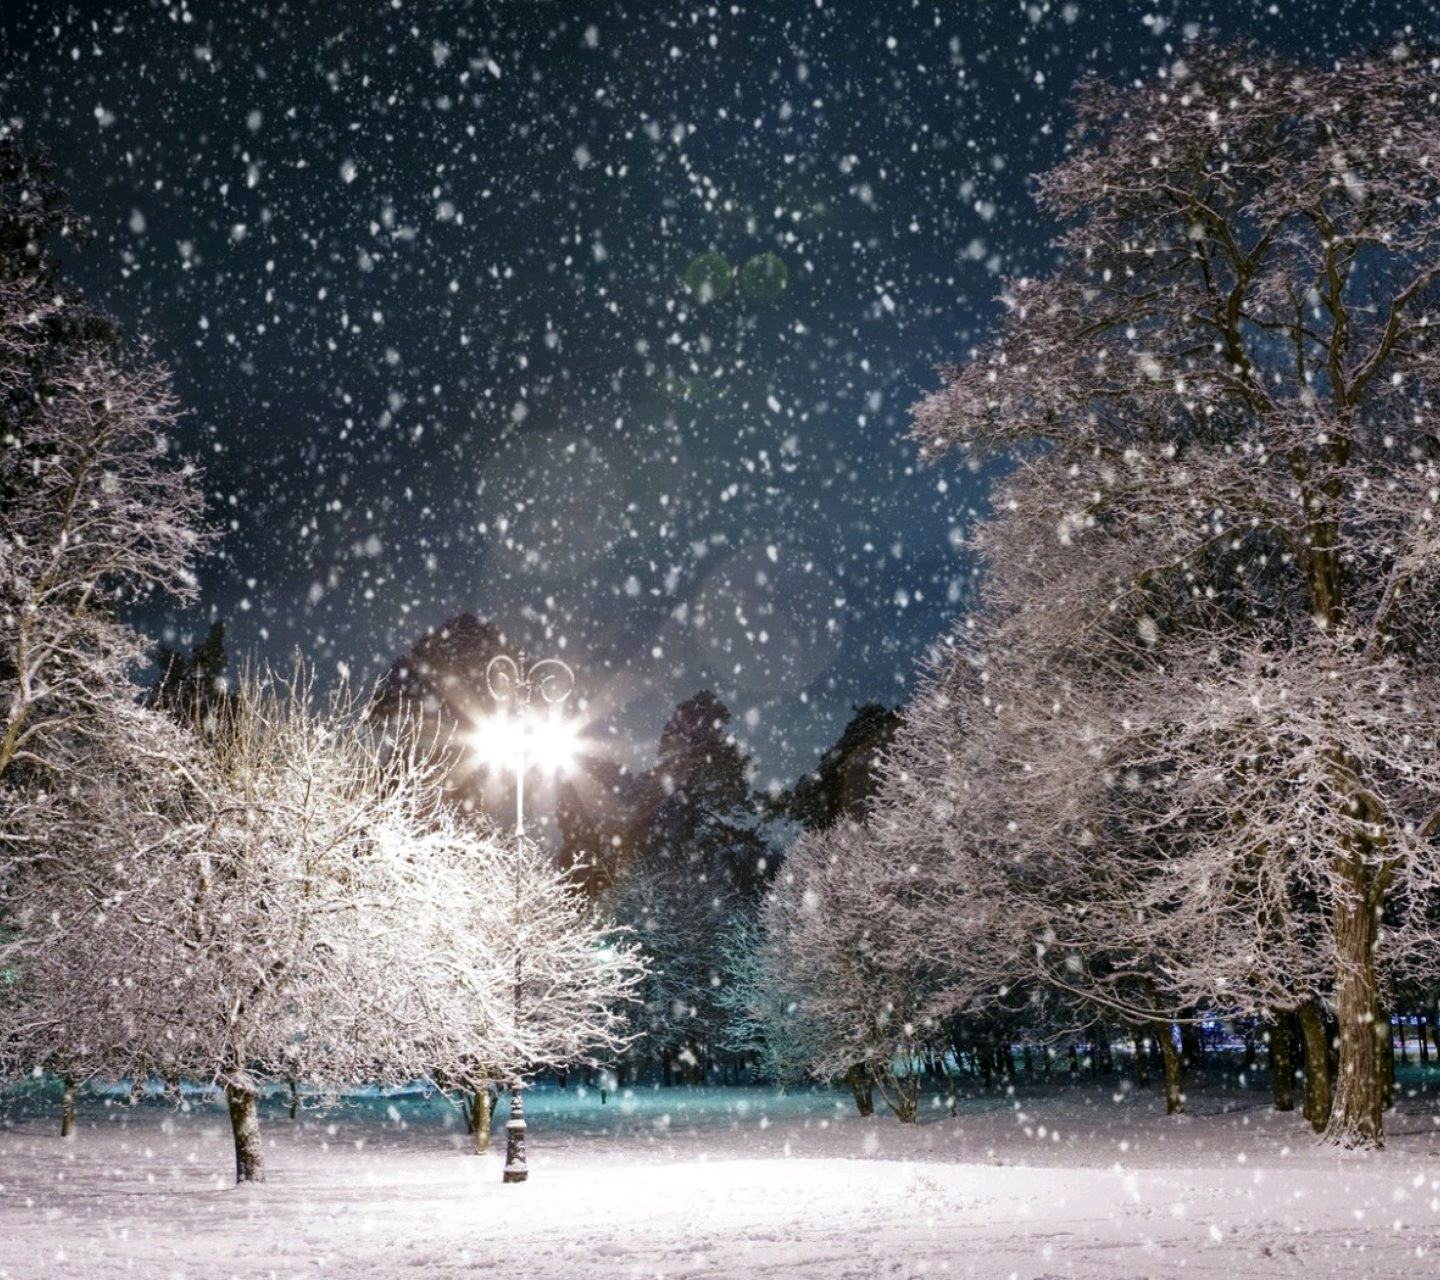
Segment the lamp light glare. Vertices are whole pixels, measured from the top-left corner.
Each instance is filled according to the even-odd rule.
[[[522,714],[499,716],[485,721],[474,730],[471,736],[472,747],[485,764],[496,769],[513,770],[518,767],[561,774],[570,771],[580,753],[578,728],[573,720],[559,715]]]

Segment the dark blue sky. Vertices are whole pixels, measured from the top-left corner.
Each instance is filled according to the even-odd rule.
[[[188,413],[180,444],[203,461],[224,543],[205,571],[200,609],[146,624],[181,645],[223,616],[234,651],[284,659],[294,647],[366,684],[423,631],[464,610],[495,621],[533,653],[561,653],[578,669],[579,691],[648,757],[670,706],[705,685],[725,698],[766,782],[806,769],[863,700],[900,701],[925,650],[966,604],[970,569],[956,545],[984,484],[949,467],[916,470],[906,408],[986,330],[1005,275],[1046,269],[1050,234],[1028,197],[1028,178],[1057,158],[1069,123],[1065,99],[1081,72],[1145,77],[1205,30],[1325,58],[1440,29],[1429,3],[840,3],[794,0],[704,4],[347,0],[343,3],[70,3],[6,0],[0,13],[0,113],[51,149],[98,240],[72,263],[70,277],[171,366]],[[715,298],[687,288],[686,273],[701,252],[726,259]]]

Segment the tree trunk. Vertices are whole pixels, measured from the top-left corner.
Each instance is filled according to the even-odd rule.
[[[1168,1024],[1157,1024],[1156,1029],[1163,1059],[1167,1116],[1183,1112],[1186,1098],[1183,1089],[1183,1062],[1181,1054],[1175,1044]]]
[[[1389,1013],[1382,1011],[1377,1015],[1376,1028],[1380,1058],[1382,1101],[1382,1110],[1391,1110],[1394,1105],[1396,1086],[1396,1060],[1394,1040],[1394,1024]]]
[[[962,1027],[959,1019],[952,1018],[946,1021],[946,1032],[949,1040],[950,1052],[958,1072],[967,1072],[965,1047],[962,1037]]]
[[[1014,1080],[1014,1061],[1008,1037],[996,1037],[992,1042],[996,1073],[1000,1083],[1006,1083]]]
[[[1202,1065],[1204,1050],[1203,1040],[1199,1026],[1190,1022],[1181,1022],[1180,1027],[1182,1065],[1187,1069],[1197,1069]]]
[[[896,1088],[899,1105],[894,1109],[897,1117],[901,1122],[914,1123],[917,1117],[920,1086],[920,1075],[911,1071],[904,1076],[896,1078]]]
[[[994,1086],[995,1081],[993,1056],[988,1051],[983,1042],[978,1042],[973,1046],[971,1055],[979,1075],[982,1088],[988,1090]]]
[[[873,1088],[868,1070],[862,1064],[856,1064],[847,1071],[845,1079],[851,1090],[860,1117],[868,1117],[874,1114],[873,1095]]]
[[[263,1153],[259,1127],[257,1094],[247,1080],[230,1079],[226,1082],[225,1093],[231,1122],[236,1161],[236,1184],[265,1181]]]
[[[76,1082],[73,1076],[67,1074],[63,1077],[61,1137],[66,1139],[74,1137],[76,1132]]]
[[[1131,1027],[1131,1034],[1134,1057],[1134,1083],[1137,1090],[1148,1090],[1150,1083],[1148,1045],[1143,1029],[1139,1027]]]
[[[899,1076],[887,1063],[877,1072],[873,1070],[869,1073],[869,1078],[874,1080],[888,1108],[901,1123],[914,1123],[917,1117],[920,1077],[913,1070]]]
[[[1304,1041],[1305,1087],[1303,1115],[1316,1132],[1323,1132],[1328,1122],[1332,1103],[1328,1036],[1321,1010],[1313,1000],[1300,1005],[1298,1016]]]
[[[1107,1027],[1101,1025],[1097,1027],[1092,1047],[1092,1064],[1094,1072],[1098,1074],[1110,1074],[1114,1072],[1115,1066],[1109,1031]]]
[[[1295,1108],[1294,1088],[1293,1040],[1288,1015],[1279,1015],[1272,1020],[1266,1034],[1269,1061],[1272,1077],[1272,1090],[1274,1106],[1277,1111],[1287,1112]]]
[[[1346,878],[1332,912],[1337,967],[1335,993],[1340,1047],[1339,1066],[1330,1116],[1324,1132],[1325,1140],[1343,1146],[1382,1148],[1384,1083],[1378,1014],[1378,985],[1375,958],[1378,918],[1368,892],[1368,874],[1357,858],[1349,858],[1336,869]]]
[[[471,1096],[471,1103],[468,1113],[467,1120],[474,1137],[474,1154],[485,1154],[490,1147],[493,1104],[492,1096],[488,1085],[482,1084],[477,1086]]]

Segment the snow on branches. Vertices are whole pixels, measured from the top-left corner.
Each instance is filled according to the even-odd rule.
[[[108,322],[56,286],[57,264],[45,240],[77,226],[42,157],[0,128],[0,781],[18,764],[37,770],[53,766],[66,733],[100,731],[115,698],[129,698],[129,669],[145,656],[142,639],[116,619],[119,607],[156,590],[186,599],[194,594],[193,562],[203,544],[202,497],[197,470],[172,452],[169,433],[178,415],[168,372],[143,350],[132,358],[118,349]]]
[[[825,830],[803,835],[789,851],[784,867],[762,908],[764,979],[753,991],[777,1061],[801,1057],[816,1078],[847,1077],[858,1094],[873,1085],[896,1116],[907,1122],[915,1119],[922,1049],[930,1023],[925,1016],[926,968],[904,934],[903,900],[918,897],[918,884],[907,885],[905,871],[863,825],[844,818]]]
[[[12,983],[0,1008],[10,1059],[66,1071],[145,1072],[219,1082],[231,1103],[239,1179],[264,1176],[254,1102],[266,1081],[326,1088],[353,1081],[402,1081],[429,1074],[459,1080],[482,1066],[509,1079],[622,1045],[621,1009],[640,973],[631,949],[594,918],[579,895],[533,846],[507,840],[445,803],[443,759],[415,744],[434,738],[391,721],[382,733],[341,690],[320,701],[301,672],[290,681],[250,676],[204,746],[192,742],[185,768],[150,781],[114,774],[78,828],[74,800],[64,806],[71,825],[53,830],[37,820],[28,836],[30,872],[15,866],[0,884],[0,912],[15,925],[0,947]]]
[[[988,570],[983,605],[968,625],[974,668],[951,664],[912,716],[934,725],[937,706],[967,706],[940,734],[905,738],[949,791],[986,796],[961,818],[973,831],[952,844],[995,868],[1011,927],[1027,919],[1039,976],[1119,1007],[1170,1015],[1196,1002],[1287,1007],[1319,995],[1333,1003],[1341,1034],[1340,1074],[1326,1132],[1338,1143],[1380,1144],[1382,1095],[1377,1034],[1386,979],[1400,958],[1434,969],[1435,814],[1440,798],[1435,749],[1440,690],[1429,655],[1440,632],[1440,570],[1434,516],[1440,489],[1435,285],[1440,276],[1440,71],[1402,53],[1312,69],[1241,48],[1198,46],[1142,87],[1085,83],[1070,156],[1039,182],[1042,201],[1073,224],[1059,242],[1064,265],[1048,279],[1013,281],[998,334],[915,408],[913,435],[927,453],[1021,456],[973,541]]]

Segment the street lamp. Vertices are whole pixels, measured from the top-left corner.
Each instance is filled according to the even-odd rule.
[[[531,760],[561,763],[573,752],[574,737],[554,711],[569,697],[576,680],[572,669],[559,658],[540,659],[527,667],[523,651],[517,661],[504,654],[492,658],[485,671],[486,687],[495,701],[508,709],[504,732],[491,735],[505,756],[499,762],[513,768],[516,779],[515,835],[516,841],[515,904],[517,932],[520,892],[520,859],[524,854],[524,780]],[[528,1176],[525,1146],[526,1129],[518,1068],[512,1078],[503,1183],[524,1182]],[[514,1015],[518,1031],[523,993],[523,956],[517,935],[515,952]],[[531,709],[535,694],[551,714],[536,716]]]

